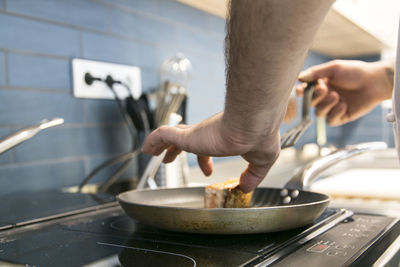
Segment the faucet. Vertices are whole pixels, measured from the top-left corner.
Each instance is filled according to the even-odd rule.
[[[350,145],[344,148],[336,150],[336,151],[330,154],[317,159],[309,163],[305,166],[290,180],[286,183],[285,188],[292,189],[309,189],[311,184],[317,179],[321,173],[330,167],[342,161],[350,158],[357,155],[370,151],[378,150],[382,150],[387,148],[387,144],[383,142],[368,142],[354,145]]]
[[[0,154],[1,154],[5,152],[19,144],[31,138],[37,134],[39,132],[44,129],[62,124],[64,123],[64,119],[62,118],[53,118],[55,119],[47,120],[42,120],[38,125],[34,125],[23,129],[1,140],[0,141]]]

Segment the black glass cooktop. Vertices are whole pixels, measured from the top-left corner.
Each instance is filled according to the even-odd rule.
[[[106,208],[100,211],[87,213],[66,219],[59,219],[58,222],[40,226],[29,226],[33,229],[16,228],[6,231],[0,232],[0,263],[12,263],[27,266],[183,266],[236,266],[253,260],[270,252],[288,240],[306,231],[310,227],[305,227],[289,231],[266,234],[238,235],[207,235],[178,233],[159,230],[145,226],[127,217],[119,207],[115,206]],[[338,210],[328,209],[314,224],[323,222],[338,212]]]
[[[0,230],[6,229],[35,222],[73,213],[78,213],[83,210],[87,210],[91,208],[95,208],[101,204],[113,202],[115,200],[114,196],[103,194],[98,194],[94,195],[88,194],[73,193],[63,192],[59,190],[50,190],[52,191],[28,192],[6,195],[0,197]]]

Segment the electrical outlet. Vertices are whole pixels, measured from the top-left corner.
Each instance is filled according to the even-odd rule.
[[[141,79],[140,68],[135,66],[116,64],[75,58],[72,60],[73,80],[73,92],[75,97],[82,98],[107,99],[114,99],[114,95],[110,88],[103,82],[99,81],[93,81],[93,83],[89,85],[85,80],[85,76],[88,72],[91,76],[105,80],[108,75],[109,75],[115,80],[121,81],[129,87],[131,93],[136,100],[141,96]],[[118,96],[122,99],[126,98],[129,94],[128,90],[123,86],[115,83],[114,88]]]

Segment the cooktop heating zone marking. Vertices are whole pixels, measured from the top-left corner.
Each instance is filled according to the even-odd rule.
[[[196,261],[192,258],[188,256],[180,254],[168,252],[148,249],[134,247],[121,245],[109,243],[99,242],[95,242],[99,245],[110,246],[124,248],[136,250],[143,251],[147,251],[157,253],[165,254],[182,257],[188,259],[192,261],[194,265],[192,266],[196,267],[197,266]]]

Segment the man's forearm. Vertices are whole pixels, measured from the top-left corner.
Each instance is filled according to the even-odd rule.
[[[311,44],[312,40],[330,7],[334,0],[233,0],[231,4],[227,27],[226,50],[227,76],[227,89],[225,109],[223,122],[246,135],[268,135],[278,131],[286,109],[287,101]]]
[[[382,64],[385,71],[386,76],[388,84],[388,86],[391,90],[392,92],[394,85],[394,62],[386,62]]]

